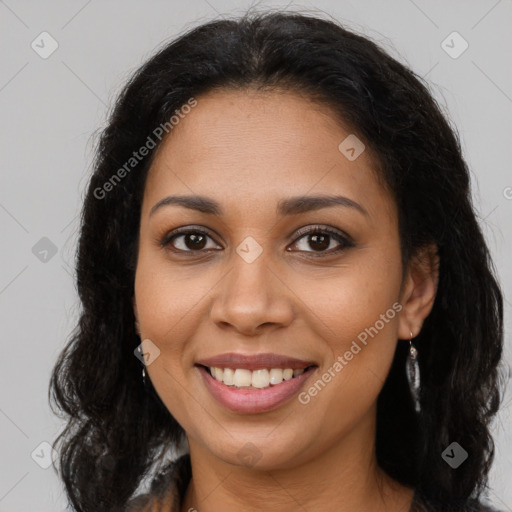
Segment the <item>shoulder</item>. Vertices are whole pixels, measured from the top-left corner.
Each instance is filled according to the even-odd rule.
[[[135,497],[128,502],[124,512],[179,512],[182,500],[191,476],[190,458],[189,454],[184,454],[176,460],[170,463],[153,479],[149,492]]]

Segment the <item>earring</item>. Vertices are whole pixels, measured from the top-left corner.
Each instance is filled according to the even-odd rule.
[[[143,366],[142,371],[142,379],[144,387],[146,387],[146,377],[145,366]],[[141,345],[140,343],[139,346],[137,348],[138,353],[141,355],[141,359],[143,362],[143,355]],[[136,334],[140,342],[140,336],[138,332]]]
[[[415,406],[415,411],[420,413],[421,409],[419,397],[420,391],[420,373],[419,366],[417,358],[418,352],[414,345],[412,343],[412,332],[410,332],[409,349],[409,355],[406,364],[406,372],[410,390]]]

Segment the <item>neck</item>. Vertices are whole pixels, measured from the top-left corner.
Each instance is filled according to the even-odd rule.
[[[293,462],[283,468],[267,470],[236,465],[221,460],[200,444],[189,439],[190,454],[193,477],[188,487],[182,508],[183,512],[194,510],[202,512],[237,512],[241,510],[292,512],[298,510],[321,510],[325,512],[348,512],[377,511],[382,512],[409,511],[413,497],[413,490],[403,486],[389,477],[377,464],[375,453],[375,421],[366,419],[336,444],[313,456],[306,457],[300,462]]]

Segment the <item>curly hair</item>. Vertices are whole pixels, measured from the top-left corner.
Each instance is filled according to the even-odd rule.
[[[146,176],[159,143],[121,179],[113,183],[112,175],[133,157],[133,153],[189,99],[216,89],[283,88],[325,103],[376,155],[377,175],[392,193],[398,208],[402,258],[405,267],[425,244],[436,244],[440,261],[438,290],[432,310],[416,340],[422,379],[420,414],[415,414],[403,369],[408,347],[399,345],[388,377],[378,399],[376,453],[378,464],[394,479],[444,503],[461,503],[484,492],[495,448],[488,427],[501,402],[499,365],[503,347],[503,298],[472,202],[468,167],[461,152],[458,135],[429,91],[425,81],[374,43],[332,21],[293,12],[246,13],[238,19],[211,21],[190,30],[164,46],[133,74],[118,98],[100,138],[93,170],[84,201],[76,260],[76,280],[81,307],[79,320],[53,370],[48,397],[55,412],[68,420],[57,440],[61,475],[71,504],[76,511],[120,510],[159,462],[184,439],[184,432],[152,388],[141,384],[141,363],[133,354],[140,341],[134,328],[133,298],[141,204]],[[454,439],[471,455],[455,472],[442,460],[441,453]]]

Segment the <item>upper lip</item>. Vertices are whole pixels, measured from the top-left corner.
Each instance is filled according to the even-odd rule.
[[[293,357],[271,353],[263,353],[250,355],[246,355],[238,353],[226,353],[197,361],[196,364],[210,367],[238,369],[247,369],[251,370],[279,368],[284,369],[288,368],[295,369],[304,369],[310,366],[316,366],[315,361],[301,360]]]

